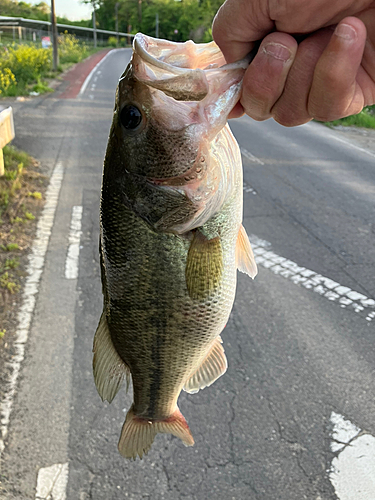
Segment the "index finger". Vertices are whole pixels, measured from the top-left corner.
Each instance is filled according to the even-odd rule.
[[[224,4],[219,9],[214,19],[212,29],[212,34],[215,41],[223,53],[228,63],[236,61],[246,56],[254,46],[254,42],[260,40],[267,34],[274,29],[274,24],[264,6],[268,2],[249,2],[249,0],[226,0]]]

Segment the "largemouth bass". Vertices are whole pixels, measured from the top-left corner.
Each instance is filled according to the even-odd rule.
[[[95,336],[93,365],[96,387],[103,400],[112,401],[124,380],[132,379],[134,401],[126,416],[118,446],[123,457],[135,458],[148,452],[157,433],[170,433],[180,438],[186,445],[193,445],[194,441],[186,420],[178,409],[177,402],[181,389],[193,393],[210,385],[226,371],[227,363],[220,335],[226,324],[234,301],[237,269],[255,277],[256,266],[248,238],[242,224],[242,168],[239,147],[226,123],[228,114],[239,99],[242,78],[249,62],[243,61],[228,65],[216,44],[173,43],[138,34],[135,38],[132,60],[119,80],[113,120],[104,163],[100,216],[101,227],[100,250],[104,308]]]

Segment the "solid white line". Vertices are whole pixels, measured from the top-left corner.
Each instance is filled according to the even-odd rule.
[[[83,208],[82,206],[73,206],[72,213],[69,237],[69,246],[65,266],[65,279],[78,279],[79,259],[80,244],[81,230],[81,224]]]
[[[85,91],[92,77],[95,72],[106,59],[109,55],[115,52],[124,49],[114,49],[110,51],[99,61],[86,78],[78,94],[78,97],[81,97]]]
[[[257,157],[247,150],[245,148],[241,147],[240,149],[243,156],[244,156],[249,160],[253,162],[257,163],[261,165],[264,165],[264,162],[263,162]]]
[[[49,467],[39,469],[38,473],[36,491],[35,500],[66,500],[66,490],[68,479],[69,467],[67,462],[63,464],[55,464]]]
[[[330,137],[339,142],[343,143],[349,147],[356,149],[366,154],[375,158],[375,153],[374,153],[367,149],[361,147],[340,137],[335,136],[337,135],[330,134]]]
[[[338,283],[327,277],[321,275],[316,272],[300,266],[296,263],[272,252],[270,243],[255,236],[251,235],[250,239],[257,264],[269,269],[274,273],[290,280],[294,283],[300,285],[317,293],[331,301],[337,301],[343,309],[348,306],[356,312],[365,315],[366,321],[371,321],[375,316],[375,300]]]
[[[337,497],[341,500],[373,500],[375,497],[375,439],[372,435],[363,432],[351,422],[333,411],[331,417],[331,422],[333,426],[331,448],[333,452],[339,453],[332,461],[331,467],[329,471],[329,478],[335,490]]]
[[[14,345],[15,353],[9,365],[12,371],[9,382],[7,391],[3,399],[0,404],[0,458],[5,446],[4,442],[8,433],[8,427],[19,373],[24,356],[25,344],[27,341],[39,287],[39,284],[43,270],[47,250],[52,229],[61,186],[64,172],[63,164],[58,161],[51,177],[48,188],[46,192],[46,201],[41,215],[38,222],[36,234],[29,257],[29,263],[27,269],[27,276],[22,296],[22,304],[17,316],[18,322],[16,334],[16,340]]]

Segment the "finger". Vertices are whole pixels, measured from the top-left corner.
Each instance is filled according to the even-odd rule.
[[[326,28],[311,35],[300,43],[291,68],[288,75],[283,91],[279,99],[275,104],[271,111],[273,118],[279,123],[285,126],[296,126],[310,121],[313,117],[309,114],[308,107],[308,100],[316,66],[320,58],[328,44],[332,35],[332,29]]]
[[[236,61],[243,58],[249,53],[253,46],[253,42],[261,39],[274,29],[274,22],[270,19],[266,8],[264,8],[256,2],[251,2],[248,0],[226,0],[217,13],[213,22],[212,29],[213,38],[222,51],[228,63]]]
[[[267,36],[261,43],[258,53],[244,75],[241,103],[246,113],[256,120],[265,120],[271,116],[271,109],[279,98],[282,92],[298,46],[296,40],[291,36],[285,33],[279,33],[275,32]]]
[[[363,93],[356,80],[363,54],[366,38],[366,29],[362,21],[354,17],[347,17],[338,24],[327,47],[317,63],[308,102],[308,110],[311,116],[322,121],[329,121],[360,112],[364,105],[364,98]]]
[[[240,118],[240,117],[244,115],[245,112],[243,106],[238,102],[231,111],[228,117],[228,119]]]

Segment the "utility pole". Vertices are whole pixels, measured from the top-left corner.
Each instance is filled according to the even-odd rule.
[[[155,37],[158,38],[159,38],[159,17],[157,12],[156,14],[156,18],[155,33]]]
[[[55,4],[54,0],[51,0],[51,16],[52,32],[53,54],[53,71],[57,71],[59,63],[58,48],[58,35],[56,23],[55,8]]]
[[[141,28],[142,18],[142,0],[138,0],[138,19],[140,27],[139,29]]]
[[[94,48],[97,48],[97,39],[96,22],[96,17],[95,8],[95,4],[93,4],[93,11],[92,16],[93,30]]]
[[[120,4],[118,1],[115,6],[116,26],[115,25],[116,33],[116,44],[118,47],[119,43],[119,37],[118,20],[118,9]]]

